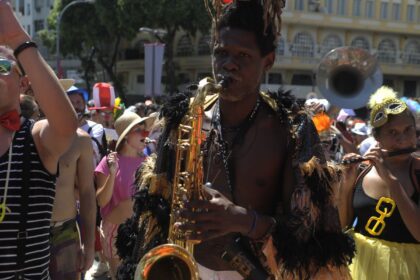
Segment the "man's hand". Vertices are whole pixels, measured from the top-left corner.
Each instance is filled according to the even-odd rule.
[[[26,41],[30,41],[30,36],[26,32],[18,21],[12,9],[11,4],[9,0],[0,0],[0,44],[7,45],[14,49],[20,44]]]
[[[94,260],[94,249],[92,246],[92,248],[85,250],[83,247],[80,252],[79,267],[79,271],[83,273],[90,269],[93,264]]]
[[[179,216],[187,220],[184,222],[177,222],[176,227],[185,232],[188,239],[201,241],[210,239],[225,235],[234,232],[246,232],[249,230],[250,224],[246,209],[242,207],[235,205],[218,191],[205,186],[202,187],[208,197],[208,200],[197,200],[186,203],[185,208],[180,211]]]

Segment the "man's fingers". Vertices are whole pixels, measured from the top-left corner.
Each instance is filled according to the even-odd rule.
[[[193,200],[185,203],[185,207],[188,209],[201,209],[202,211],[203,212],[211,210],[215,210],[216,209],[220,206],[207,200]]]
[[[191,232],[186,235],[187,239],[192,240],[202,240],[200,241],[212,239],[220,236],[224,234],[223,232],[216,230],[209,230],[211,231],[199,232]]]
[[[208,221],[185,221],[187,222],[178,223],[177,226],[178,229],[185,232],[203,232],[215,230],[219,229],[220,225],[214,222]]]

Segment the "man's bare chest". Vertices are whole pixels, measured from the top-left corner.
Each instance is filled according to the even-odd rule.
[[[227,141],[227,149],[224,154],[221,145],[212,145],[205,161],[205,180],[212,183],[213,187],[240,205],[247,207],[257,208],[267,202],[277,193],[280,186],[281,173],[284,163],[286,151],[286,144],[284,132],[280,129],[268,129],[262,124],[258,124],[250,128],[240,141],[236,141],[231,142],[235,137],[230,138],[230,135],[225,134]]]

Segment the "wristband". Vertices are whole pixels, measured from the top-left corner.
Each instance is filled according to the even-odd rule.
[[[275,218],[271,218],[272,222],[270,226],[264,234],[260,237],[255,239],[255,241],[260,242],[265,242],[271,235],[276,229],[277,225],[277,220]]]
[[[37,44],[35,42],[31,41],[26,41],[20,45],[14,50],[13,54],[16,59],[18,59],[19,54],[23,51],[28,48],[38,48]]]
[[[251,226],[248,231],[246,235],[248,236],[255,230],[257,222],[257,214],[255,210],[251,210],[253,215],[253,218]]]

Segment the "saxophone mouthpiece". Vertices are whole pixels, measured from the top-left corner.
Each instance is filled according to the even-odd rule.
[[[226,88],[228,87],[232,80],[230,77],[222,75],[223,74],[218,74],[217,77],[219,81],[218,83],[221,87],[225,89]]]

